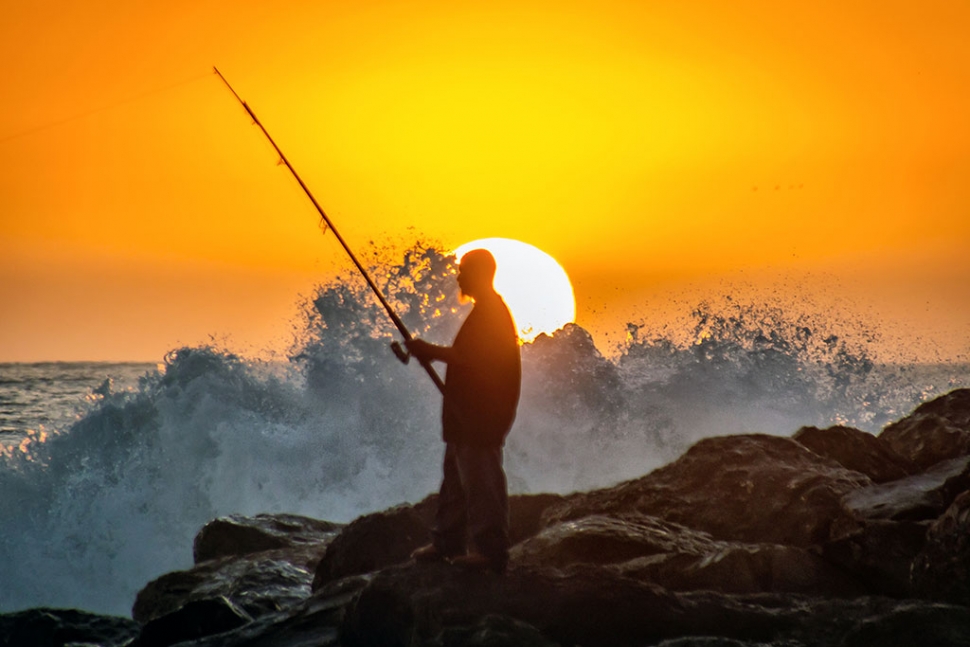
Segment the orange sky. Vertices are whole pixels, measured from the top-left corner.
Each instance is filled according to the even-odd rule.
[[[753,298],[777,295],[862,317],[884,332],[883,352],[922,359],[970,353],[970,107],[970,5],[964,2],[558,2],[276,2],[103,2],[36,1],[7,7],[0,29],[0,81],[0,361],[107,359],[156,360],[174,346],[221,338],[249,353],[285,344],[298,297],[345,260],[332,237],[321,237],[312,208],[210,68],[215,63],[254,109],[353,246],[386,239],[407,243],[417,235],[451,246],[494,235],[524,240],[557,257],[576,285],[579,323],[595,331],[604,348],[629,318],[663,318],[685,300],[743,291]]]

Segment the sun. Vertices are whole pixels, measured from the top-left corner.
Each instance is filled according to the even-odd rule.
[[[467,251],[483,248],[491,252],[495,259],[497,267],[494,286],[508,306],[516,323],[520,339],[524,342],[530,342],[543,333],[552,333],[575,320],[575,299],[571,283],[565,271],[554,258],[536,247],[520,241],[506,238],[485,238],[466,243],[458,247],[454,252],[459,261]]]

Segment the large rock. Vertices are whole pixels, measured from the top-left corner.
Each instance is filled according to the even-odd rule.
[[[656,583],[671,591],[698,591],[703,590],[737,594],[774,593],[796,593],[845,598],[863,595],[868,589],[859,581],[816,554],[803,548],[774,544],[746,544],[725,541],[720,549],[704,555],[678,554],[665,554],[631,560],[615,566],[617,572],[634,579]]]
[[[338,635],[339,626],[345,614],[345,609],[369,580],[369,576],[356,576],[328,584],[309,598],[298,604],[276,613],[264,616],[232,629],[179,643],[180,647],[341,647]],[[146,626],[141,639],[151,637]]]
[[[138,638],[130,647],[166,647],[180,643],[226,632],[249,623],[254,619],[225,596],[214,597],[191,600],[169,614],[152,619],[143,626]]]
[[[512,550],[511,563],[516,566],[547,567],[565,567],[576,564],[612,564],[615,571],[630,578],[659,585],[674,591],[707,590],[734,593],[789,592],[850,596],[865,593],[864,586],[818,556],[802,548],[772,544],[747,544],[714,540],[710,535],[669,522],[633,513],[612,517],[596,515],[552,525],[536,536],[521,543]]]
[[[403,504],[387,510],[362,516],[351,523],[336,537],[317,566],[312,586],[315,591],[326,583],[346,576],[370,572],[407,561],[412,551],[430,541],[430,534],[437,506],[437,495],[432,495],[415,505]],[[540,531],[542,515],[547,508],[564,500],[562,496],[550,494],[514,495],[509,498],[510,514],[510,540],[514,544]]]
[[[337,534],[344,525],[292,514],[259,514],[254,516],[232,515],[215,519],[206,524],[194,538],[193,552],[195,563],[230,556],[244,555],[278,549],[293,549],[294,554],[302,551],[315,565],[326,546]]]
[[[643,645],[780,647],[863,645],[960,645],[967,634],[970,608],[953,605],[865,596],[840,600],[789,594],[728,595],[710,591],[675,593],[624,577],[608,566],[575,566],[565,569],[511,567],[505,576],[469,573],[442,565],[408,565],[388,568],[375,575],[348,608],[340,629],[340,644],[346,647],[444,645],[446,637],[469,636],[469,628],[484,625],[489,617],[495,625],[512,626],[528,643],[617,647]],[[493,645],[515,645],[498,639]]]
[[[718,539],[755,543],[772,543],[806,547],[827,541],[832,523],[848,515],[841,505],[841,499],[850,492],[873,484],[869,478],[818,455],[790,438],[754,434],[703,439],[693,446],[678,460],[643,477],[611,488],[575,495],[546,512],[547,524],[598,514],[614,515],[633,511],[658,517],[709,533]]]
[[[551,641],[565,645],[649,645],[667,637],[692,634],[723,635],[744,639],[765,639],[793,624],[792,617],[768,608],[753,609],[729,600],[723,604],[685,603],[660,587],[631,580],[602,567],[578,566],[565,570],[512,568],[503,576],[468,573],[443,565],[414,566],[410,565],[386,569],[375,576],[350,608],[341,629],[341,642],[349,647],[381,645],[387,647],[419,645],[443,633],[447,627],[472,625],[488,615],[508,617],[536,628]]]
[[[970,454],[970,389],[957,389],[919,406],[908,416],[885,427],[878,437],[901,455],[910,459],[925,469],[941,461]]]
[[[127,644],[138,634],[140,627],[136,622],[126,618],[99,615],[72,609],[38,608],[0,615],[0,645],[7,647],[62,647],[69,644],[84,645],[98,645],[102,647],[120,647]]]
[[[145,623],[173,614],[187,604],[223,598],[253,618],[275,612],[309,597],[312,575],[310,571],[285,560],[272,558],[270,552],[260,554],[211,560],[184,571],[177,571],[166,574],[150,582],[137,594],[131,616],[138,622]]]
[[[947,510],[929,529],[925,546],[913,563],[912,575],[914,588],[919,594],[933,599],[944,600],[970,606],[970,492],[965,492],[958,497]]]
[[[510,562],[517,565],[537,567],[544,566],[563,567],[579,563],[596,564],[619,563],[642,557],[663,554],[682,554],[696,556],[710,555],[727,545],[714,540],[709,534],[692,530],[678,524],[636,513],[628,513],[615,516],[594,515],[551,525],[535,536],[514,547],[510,554]]]
[[[859,519],[885,519],[899,521],[916,521],[937,519],[960,493],[970,488],[970,455],[938,462],[927,471],[895,481],[862,488],[847,493],[842,502],[846,509]]]
[[[801,428],[793,435],[793,439],[819,455],[832,459],[848,469],[860,472],[870,477],[874,483],[882,483],[903,478],[918,471],[916,464],[899,455],[886,443],[873,435],[854,428],[842,426],[834,426],[822,429],[811,426]]]
[[[829,562],[840,567],[864,583],[870,592],[897,597],[904,597],[912,594],[910,575],[912,561],[924,547],[929,521],[896,521],[880,519],[873,519],[840,524],[832,528],[833,538],[823,547],[823,556]]]
[[[290,514],[261,514],[254,517],[231,516],[216,519],[205,525],[195,538],[194,547],[196,566],[190,569],[166,574],[148,583],[137,595],[131,616],[143,624],[175,613],[184,606],[191,603],[196,606],[211,604],[218,607],[223,599],[232,607],[253,618],[278,611],[309,597],[312,572],[342,525]]]
[[[428,500],[417,505],[401,504],[390,509],[361,516],[349,524],[331,543],[316,569],[312,583],[312,590],[316,591],[329,582],[348,576],[376,571],[387,566],[407,561],[414,549],[428,542],[434,503]]]

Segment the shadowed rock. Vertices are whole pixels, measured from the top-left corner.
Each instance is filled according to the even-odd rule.
[[[432,495],[415,505],[400,505],[385,511],[362,516],[347,526],[331,543],[316,569],[312,587],[316,590],[325,583],[350,575],[371,572],[384,567],[408,561],[413,550],[429,541],[437,504],[437,495]],[[551,494],[511,496],[509,500],[510,512],[510,541],[516,543],[540,531],[542,515],[547,508],[564,500],[563,496]]]
[[[683,554],[699,556],[715,552],[726,544],[714,540],[709,534],[692,530],[678,524],[635,513],[629,513],[616,516],[594,515],[551,525],[535,536],[514,547],[510,555],[511,563],[523,566],[547,566],[562,567],[578,563],[601,564],[619,563],[646,556],[661,554]]]
[[[831,523],[849,514],[841,506],[841,498],[849,492],[873,484],[869,478],[822,457],[789,438],[764,435],[740,435],[704,439],[695,444],[680,459],[641,478],[610,488],[571,496],[565,503],[551,507],[546,516],[547,524],[598,514],[614,515],[625,512],[637,512],[658,517],[709,533],[718,539],[757,543],[775,543],[806,547],[828,540]]]
[[[737,594],[774,593],[798,593],[846,598],[864,594],[868,591],[861,582],[814,553],[802,548],[773,544],[744,544],[725,541],[720,549],[700,556],[687,554],[666,554],[632,560],[615,566],[615,570],[628,577],[658,584],[672,591],[690,591],[705,590]]]
[[[847,493],[843,500],[844,507],[856,517],[862,519],[886,519],[900,521],[916,521],[934,519],[944,512],[957,495],[970,487],[970,455],[937,463],[927,471],[895,481],[862,488]]]
[[[186,604],[219,598],[224,598],[253,618],[275,612],[309,597],[312,575],[307,569],[293,565],[286,560],[267,558],[258,554],[209,561],[188,570],[168,573],[148,583],[137,595],[132,611],[132,617],[139,622],[145,623],[176,612]]]
[[[808,426],[801,428],[793,435],[793,439],[819,455],[834,460],[844,467],[867,475],[875,483],[882,483],[903,478],[918,471],[918,466],[899,455],[886,443],[873,435],[851,427],[835,426],[823,429]]]
[[[0,615],[0,645],[13,647],[17,646],[32,647],[62,647],[69,644],[83,645],[87,644],[105,647],[120,647],[127,644],[138,634],[140,627],[136,622],[126,618],[106,616],[70,609],[37,608],[8,614]]]
[[[925,469],[941,461],[970,454],[970,389],[957,389],[919,406],[908,416],[885,427],[878,437],[899,454],[908,458]]]
[[[871,592],[900,597],[911,595],[910,573],[912,561],[923,547],[930,522],[876,520],[854,522],[833,528],[833,539],[823,547],[823,555],[826,560],[852,574],[864,583]]]
[[[312,580],[311,572],[342,525],[290,514],[261,514],[254,517],[232,516],[215,519],[204,526],[195,538],[194,549],[197,565],[191,569],[169,573],[150,582],[137,594],[131,616],[142,624],[173,613],[188,603],[225,598],[232,605],[252,617],[273,613],[308,597]]]
[[[488,615],[506,616],[535,627],[552,641],[566,645],[648,645],[666,637],[693,633],[748,638],[767,638],[794,623],[788,613],[723,599],[721,604],[693,601],[685,603],[660,587],[630,580],[605,568],[581,566],[565,570],[512,568],[504,577],[467,573],[443,565],[423,566],[409,565],[387,569],[376,575],[349,609],[341,631],[341,641],[348,646],[381,645],[388,646],[421,644],[440,634],[446,626],[467,626]]]
[[[312,555],[336,536],[344,525],[291,514],[259,514],[251,517],[232,515],[215,519],[206,524],[194,538],[193,553],[195,563],[223,557],[244,555],[276,549],[298,549],[310,547]],[[320,558],[317,554],[314,563]]]
[[[970,492],[963,492],[929,529],[923,550],[914,561],[912,572],[914,588],[919,594],[933,599],[944,600],[970,606]]]
[[[138,638],[130,647],[164,647],[228,631],[252,622],[252,617],[223,595],[209,598],[192,600],[170,613],[153,619],[144,625]]]

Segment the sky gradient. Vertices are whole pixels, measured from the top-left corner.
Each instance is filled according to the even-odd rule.
[[[875,349],[887,358],[964,359],[970,350],[970,53],[970,5],[964,2],[687,2],[500,2],[487,4],[431,2],[31,2],[9,7],[0,28],[3,99],[0,110],[0,361],[79,360],[159,360],[171,347],[220,339],[246,353],[287,346],[298,299],[347,262],[332,236],[321,236],[312,207],[211,68],[215,64],[253,108],[353,246],[408,244],[418,237],[452,248],[475,238],[507,237],[533,244],[558,259],[575,283],[578,322],[593,331],[604,349],[622,338],[625,322],[642,318],[660,326],[698,301],[732,295],[864,322],[881,335]]]

